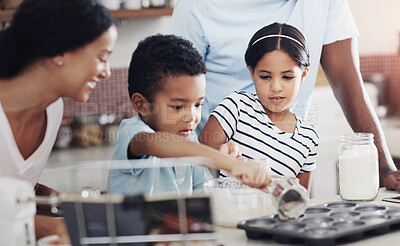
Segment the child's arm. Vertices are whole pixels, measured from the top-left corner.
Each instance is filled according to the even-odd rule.
[[[241,155],[238,145],[232,142],[226,142],[227,140],[226,134],[216,118],[211,115],[209,119],[199,137],[199,142],[219,150],[223,153],[230,155],[234,157],[240,157]]]
[[[299,180],[300,184],[308,190],[310,190],[311,183],[312,177],[312,172],[308,172],[306,173],[299,173],[297,176],[297,177]]]
[[[231,141],[230,141],[226,143],[221,145],[219,149],[220,152],[224,153],[233,157],[241,157],[241,151],[240,153],[239,145]]]
[[[245,161],[239,160],[209,147],[205,145],[193,142],[181,136],[166,132],[155,132],[157,133],[140,132],[133,137],[129,145],[129,150],[132,155],[137,156],[150,155],[162,158],[173,157],[182,157],[201,156],[206,157],[212,160],[215,165],[210,168],[223,169],[229,172],[240,181],[252,187],[260,188],[265,187],[270,183],[270,178],[264,165],[251,161]]]
[[[211,114],[205,126],[199,136],[199,142],[208,146],[212,147],[216,149],[220,149],[221,145],[227,142],[227,138],[226,134],[216,118],[212,115]]]

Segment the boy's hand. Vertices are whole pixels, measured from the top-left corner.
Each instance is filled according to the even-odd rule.
[[[232,169],[231,174],[238,179],[242,183],[254,188],[265,188],[269,185],[271,181],[271,177],[268,173],[267,165],[264,163],[260,163],[250,160],[245,161],[238,161]]]
[[[241,156],[241,151],[240,153],[239,145],[231,141],[226,143],[225,143],[220,146],[219,151],[223,153],[231,156],[236,158]]]

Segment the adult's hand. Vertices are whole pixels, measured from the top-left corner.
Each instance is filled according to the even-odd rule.
[[[60,244],[71,244],[67,228],[64,220],[60,218],[56,218],[48,216],[39,215],[35,215],[35,226],[36,238],[37,240],[43,237],[53,235],[58,235],[60,239],[57,243]]]
[[[399,192],[400,192],[400,172],[399,170],[397,171],[391,172],[386,175],[386,177],[384,177],[384,185],[387,189],[391,190],[395,190]]]
[[[59,195],[59,192],[45,185],[38,183],[35,186],[35,192],[36,196],[50,196],[54,194],[57,195]]]

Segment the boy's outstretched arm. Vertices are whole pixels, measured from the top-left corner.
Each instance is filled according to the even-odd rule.
[[[175,157],[185,157],[200,156],[208,158],[213,161],[214,166],[209,168],[223,169],[229,172],[240,181],[254,188],[263,188],[267,186],[271,180],[264,165],[253,161],[245,161],[234,158],[208,146],[190,141],[184,137],[172,133],[164,132],[149,133],[147,132],[140,132],[133,137],[130,143],[129,148],[130,154],[136,156],[150,155],[162,158]]]

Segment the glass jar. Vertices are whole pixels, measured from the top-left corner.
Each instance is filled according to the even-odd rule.
[[[351,134],[346,134],[340,137],[340,145],[338,149],[337,167],[338,187],[339,194],[343,200],[358,201],[371,201],[377,196],[379,187],[379,167],[377,150],[373,140],[374,136],[372,133],[349,133]]]
[[[268,188],[268,189],[272,195],[272,202],[275,207],[276,208],[281,219],[296,219],[300,217],[305,211],[307,207],[309,199],[308,192],[304,187],[300,184],[298,179],[293,177],[278,177],[274,176],[276,177],[272,177],[272,181]]]

